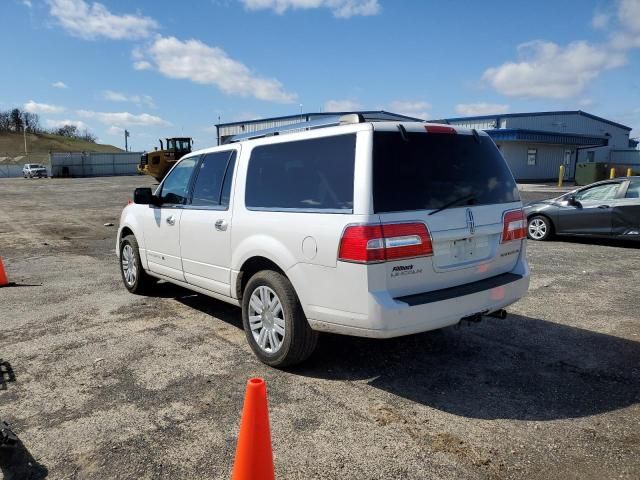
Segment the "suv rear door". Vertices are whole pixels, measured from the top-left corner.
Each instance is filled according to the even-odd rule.
[[[516,183],[505,161],[489,136],[483,133],[463,133],[446,126],[407,125],[404,131],[375,131],[373,143],[373,207],[382,224],[402,222],[420,222],[426,225],[432,241],[433,257],[386,262],[387,286],[394,297],[441,289],[481,280],[514,270],[522,245],[522,240],[502,243],[504,213],[515,210],[516,217],[521,206]]]
[[[237,153],[235,149],[205,154],[196,168],[192,191],[187,205],[183,209],[180,224],[180,249],[185,280],[189,283],[230,297],[231,230],[232,217],[230,208],[231,190]]]

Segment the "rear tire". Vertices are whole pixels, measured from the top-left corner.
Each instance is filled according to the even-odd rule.
[[[540,215],[536,215],[528,219],[527,226],[527,234],[528,238],[537,241],[543,241],[547,240],[551,238],[553,234],[553,226],[548,218]]]
[[[316,348],[318,335],[309,325],[298,298],[289,280],[279,272],[265,270],[257,273],[249,279],[243,293],[242,306],[243,324],[248,343],[260,361],[270,366],[280,368],[297,364],[307,359]]]
[[[121,240],[120,247],[120,271],[123,282],[128,291],[135,294],[143,294],[149,291],[155,282],[154,278],[149,276],[142,267],[137,241],[134,235],[127,235]]]

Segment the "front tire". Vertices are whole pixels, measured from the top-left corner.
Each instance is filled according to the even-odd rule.
[[[244,290],[242,304],[243,325],[248,342],[255,354],[261,362],[274,367],[283,367],[290,366],[303,362],[313,353],[317,344],[318,334],[310,328],[297,296],[289,280],[282,274],[274,271],[267,270],[259,272],[250,278]]]
[[[537,215],[539,216],[533,216],[528,219],[527,228],[527,234],[528,238],[534,240],[539,241],[543,241],[547,240],[552,237],[553,231],[553,227],[549,219],[543,216]]]
[[[136,294],[143,294],[149,291],[154,282],[153,278],[144,271],[140,257],[138,244],[134,235],[127,235],[122,240],[120,244],[120,268],[121,276],[125,286],[129,292]]]

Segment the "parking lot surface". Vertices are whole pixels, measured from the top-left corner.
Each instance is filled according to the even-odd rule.
[[[122,286],[114,250],[118,215],[136,187],[151,185],[148,177],[85,179],[0,180],[0,250],[10,279],[18,285],[0,289],[0,419],[10,422],[21,441],[21,451],[10,462],[0,454],[0,479],[27,472],[34,478],[229,478],[246,380],[255,375],[267,379],[276,474],[280,479],[459,479],[556,478],[569,479],[640,478],[640,250],[624,244],[567,240],[528,244],[532,278],[530,295],[509,309],[510,317],[384,341],[325,335],[309,362],[284,372],[259,364],[245,341],[239,308],[163,283],[154,296],[132,296]],[[526,190],[524,200],[548,197],[550,193]]]

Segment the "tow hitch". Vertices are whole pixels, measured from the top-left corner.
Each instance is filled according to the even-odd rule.
[[[489,317],[501,319],[507,319],[507,311],[504,309],[500,309],[492,312],[485,311],[474,314],[461,318],[459,324],[464,322],[471,323],[478,323],[485,317]]]

